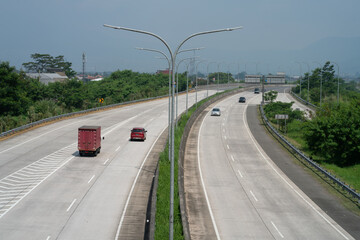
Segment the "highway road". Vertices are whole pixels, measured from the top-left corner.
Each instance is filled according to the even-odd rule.
[[[123,216],[134,183],[137,175],[157,139],[167,127],[168,121],[168,98],[129,105],[114,109],[81,116],[53,123],[49,125],[34,129],[0,142],[0,239],[97,239],[113,239],[120,234]],[[100,125],[102,129],[102,134],[105,138],[102,142],[101,153],[96,157],[79,157],[77,149],[77,128],[84,125]],[[144,127],[148,130],[146,142],[129,142],[130,131],[131,127]],[[180,95],[179,100],[179,113],[185,110],[185,95]],[[190,93],[189,98],[189,107],[195,102],[195,93]],[[198,101],[206,96],[206,91],[198,92]],[[210,95],[217,91],[211,90]]]
[[[201,122],[198,138],[198,163],[202,184],[211,218],[215,231],[216,239],[353,239],[350,235],[323,211],[286,176],[274,163],[257,142],[249,129],[246,113],[249,106],[254,106],[260,103],[262,95],[251,92],[244,92],[225,99],[215,104],[222,112],[220,117],[210,116],[210,111]],[[278,99],[291,101],[288,97],[284,96],[282,91],[279,91]],[[244,95],[247,99],[247,103],[238,103],[238,98]]]

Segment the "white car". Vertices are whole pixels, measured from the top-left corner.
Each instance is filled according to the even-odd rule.
[[[221,112],[219,108],[213,108],[211,112],[211,116],[220,116],[221,114]]]

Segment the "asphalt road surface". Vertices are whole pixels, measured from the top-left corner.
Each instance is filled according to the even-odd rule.
[[[124,214],[138,172],[155,142],[168,125],[168,98],[125,106],[111,110],[85,115],[61,121],[32,130],[0,142],[0,239],[42,239],[46,240],[55,239],[114,239],[120,234]],[[103,140],[100,154],[96,157],[79,157],[77,149],[77,128],[84,125],[101,125]],[[144,127],[148,130],[146,142],[135,142],[129,141],[130,131],[134,127]],[[179,100],[179,114],[185,110],[185,95],[180,95]],[[195,93],[190,93],[189,98],[189,107],[195,102]],[[206,91],[200,91],[197,97],[199,101],[206,96]],[[214,94],[217,90],[210,90],[209,95]]]
[[[210,112],[206,115],[201,124],[198,139],[198,162],[207,204],[215,231],[214,239],[353,239],[349,234],[324,212],[285,175],[274,163],[257,142],[249,129],[246,113],[249,106],[254,106],[260,103],[262,95],[251,92],[245,92],[228,98],[212,106],[221,108],[222,113],[220,117],[210,116]],[[247,99],[246,103],[238,103],[238,98],[244,95]],[[279,91],[279,99],[288,99]]]

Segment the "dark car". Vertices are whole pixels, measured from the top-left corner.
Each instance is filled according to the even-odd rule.
[[[246,102],[246,98],[244,97],[240,97],[239,100],[240,103],[245,103]]]
[[[260,92],[259,88],[255,88],[254,91],[255,94],[259,94]]]
[[[145,141],[146,139],[146,132],[147,132],[144,128],[140,127],[136,127],[131,130],[130,139],[130,141],[137,140]]]

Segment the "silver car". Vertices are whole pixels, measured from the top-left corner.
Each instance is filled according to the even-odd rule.
[[[213,108],[211,112],[211,116],[220,116],[221,114],[221,112],[219,108]]]

